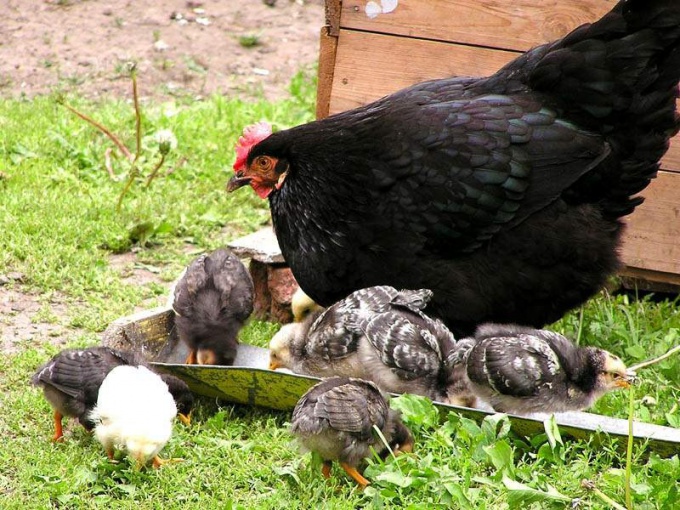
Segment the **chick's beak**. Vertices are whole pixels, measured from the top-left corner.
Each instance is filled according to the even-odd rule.
[[[250,184],[252,177],[245,176],[240,173],[235,173],[227,183],[227,192],[232,192],[246,185]]]
[[[178,413],[178,419],[186,426],[190,426],[191,424],[191,413],[188,414]]]
[[[407,442],[398,446],[394,451],[395,456],[406,453],[412,453],[413,451],[413,441],[411,440]]]
[[[631,385],[634,379],[626,374],[622,375],[615,378],[614,383],[615,386],[621,388],[629,388]]]
[[[274,360],[270,360],[269,365],[269,370],[275,370],[279,368],[281,368],[281,366],[278,362]]]

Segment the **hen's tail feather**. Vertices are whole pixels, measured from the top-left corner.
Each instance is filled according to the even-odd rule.
[[[602,133],[612,148],[613,159],[579,181],[572,191],[574,199],[599,198],[604,213],[616,217],[630,213],[643,200],[639,197],[629,198],[647,186],[658,170],[660,160],[668,148],[670,138],[680,130],[680,120],[675,107],[680,76],[680,0],[623,0],[598,22],[580,27],[561,40],[529,52],[524,61],[527,82],[533,90],[546,92],[546,103],[577,124]]]

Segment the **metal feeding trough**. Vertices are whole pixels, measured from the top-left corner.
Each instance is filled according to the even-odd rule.
[[[293,374],[286,371],[272,371],[268,369],[269,358],[267,349],[240,343],[234,367],[190,365],[183,364],[188,352],[186,346],[179,341],[174,326],[174,313],[169,308],[157,308],[116,320],[106,330],[103,337],[103,344],[109,347],[141,353],[145,359],[160,369],[182,378],[196,394],[223,399],[231,402],[286,411],[291,411],[303,393],[317,382],[318,378]],[[603,434],[622,440],[617,443],[624,449],[628,436],[628,421],[585,412],[570,412],[556,414],[556,422],[563,437],[599,440]],[[633,424],[633,440],[663,457],[667,457],[680,453],[680,429],[639,422]],[[522,417],[510,415],[511,429],[520,436],[530,437],[544,432],[543,417]],[[453,412],[479,422],[492,413],[486,411],[455,406],[434,402],[442,413]]]

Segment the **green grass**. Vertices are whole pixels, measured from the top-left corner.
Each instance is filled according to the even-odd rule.
[[[548,421],[545,434],[525,439],[510,433],[506,418],[492,417],[480,425],[456,415],[442,416],[424,398],[402,397],[394,401],[416,436],[416,453],[382,463],[371,459],[365,475],[374,483],[361,493],[336,465],[330,484],[320,476],[318,460],[298,453],[287,431],[288,414],[200,399],[190,429],[179,425],[162,455],[186,459],[158,470],[135,471],[125,459],[115,465],[108,461],[100,445],[75,424],[69,426],[64,444],[51,444],[51,409],[39,391],[27,384],[33,370],[58,350],[47,342],[35,341],[21,345],[17,353],[0,357],[0,434],[4,439],[0,454],[0,508],[266,508],[549,508],[611,508],[601,498],[580,486],[585,478],[619,504],[623,504],[625,455],[606,437],[601,444],[563,439]],[[163,128],[172,130],[179,142],[166,167],[175,171],[156,180],[148,190],[135,185],[118,213],[115,206],[123,183],[110,180],[103,166],[103,155],[110,141],[47,97],[28,101],[0,101],[0,274],[17,270],[25,275],[19,290],[40,294],[42,307],[35,319],[76,327],[69,345],[98,344],[100,332],[114,319],[130,313],[138,305],[165,295],[164,284],[130,285],[109,264],[110,255],[135,250],[140,263],[160,269],[162,278],[169,282],[196,253],[217,247],[234,237],[255,230],[269,219],[265,203],[246,192],[229,195],[223,190],[233,161],[233,146],[243,126],[266,117],[284,127],[312,118],[314,85],[301,74],[292,85],[292,99],[275,103],[250,103],[219,97],[196,103],[145,105],[144,136]],[[679,342],[680,318],[676,301],[637,300],[603,293],[579,311],[570,314],[553,327],[589,345],[602,345],[631,364],[662,353]],[[674,357],[644,371],[635,392],[635,419],[679,427],[680,362]],[[665,460],[634,447],[632,495],[637,508],[678,508],[679,457]],[[134,115],[129,103],[93,104],[69,98],[70,103],[111,127],[131,147],[134,143]],[[602,398],[593,409],[600,413],[626,419],[628,394],[621,391]],[[244,331],[243,341],[265,346],[277,326],[254,321]],[[67,303],[67,318],[54,313],[50,306],[56,296]],[[117,172],[124,168],[120,162],[113,162]]]

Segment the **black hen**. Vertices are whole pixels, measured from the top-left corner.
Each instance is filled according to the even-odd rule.
[[[208,255],[202,255],[193,261],[175,287],[173,308],[176,314],[175,321],[179,338],[190,348],[186,364],[232,365],[236,355],[238,344],[238,333],[253,311],[253,282],[247,270],[238,258],[227,249],[219,249]]]
[[[482,322],[512,322],[539,327],[556,319],[594,294],[619,265],[617,254],[622,228],[621,217],[632,212],[642,199],[634,196],[652,180],[679,124],[675,109],[680,63],[680,2],[673,0],[623,0],[598,22],[581,26],[561,40],[532,49],[486,79],[452,78],[421,83],[359,108],[273,134],[262,124],[247,130],[240,140],[229,191],[249,183],[261,197],[268,197],[277,238],[283,254],[304,292],[325,307],[357,289],[377,285],[431,289],[435,296],[428,310],[443,319],[456,334],[469,334]]]

